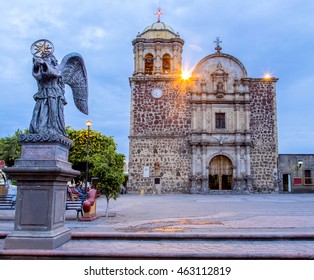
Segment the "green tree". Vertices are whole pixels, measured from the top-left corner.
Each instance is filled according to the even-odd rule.
[[[0,138],[0,158],[1,160],[5,160],[7,166],[13,166],[14,164],[14,160],[20,157],[21,155],[21,146],[18,141],[18,136],[23,133],[22,132],[22,131],[18,129],[14,134],[13,136],[8,136],[4,138]]]
[[[78,170],[82,173],[79,178],[80,180],[84,181],[85,175],[85,170],[87,158],[87,148],[88,132],[86,129],[78,130],[68,127],[66,129],[68,136],[68,138],[72,140],[73,146],[69,152],[69,162],[71,162],[74,169]],[[91,160],[96,154],[101,154],[108,149],[112,144],[115,148],[116,145],[112,137],[108,137],[104,135],[99,132],[92,130],[90,130],[89,143],[89,156],[88,160],[89,164],[89,169],[92,169],[93,164]],[[91,172],[91,176],[96,177],[92,174]]]
[[[121,192],[121,185],[123,184],[125,177],[123,171],[124,155],[116,153],[114,147],[111,146],[105,151],[101,154],[96,155],[90,160],[93,164],[91,170],[94,175],[99,178],[98,184],[98,188],[101,193],[106,196],[107,203],[106,212],[105,216],[108,217],[109,203],[111,199],[116,200],[119,196]]]
[[[89,144],[89,155],[87,159],[87,150],[88,132],[86,129],[82,130],[75,130],[67,126],[68,137],[73,141],[74,146],[70,149],[69,156],[69,162],[71,162],[74,169],[81,171],[80,180],[84,181],[85,175],[86,160],[88,160],[89,166],[89,173],[90,177],[97,177],[98,181],[97,186],[100,192],[105,195],[107,202],[106,216],[108,213],[110,199],[117,199],[121,191],[121,186],[125,179],[123,171],[124,159],[125,158],[123,154],[119,154],[116,150],[117,146],[112,137],[105,136],[99,132],[90,129]]]

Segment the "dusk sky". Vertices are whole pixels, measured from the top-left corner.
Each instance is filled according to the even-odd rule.
[[[113,0],[52,0],[22,0],[8,1],[0,0],[0,84],[1,92],[0,113],[0,137],[12,136],[17,129],[28,129],[35,103],[33,96],[37,90],[37,84],[32,75],[32,57],[30,47],[34,41],[45,38],[53,42],[55,49],[54,54],[59,61],[70,52],[76,52],[82,55],[85,61],[89,83],[89,117],[76,110],[70,88],[66,87],[66,97],[68,104],[65,108],[65,124],[75,129],[86,129],[86,120],[92,120],[92,128],[108,136],[113,136],[118,145],[118,152],[128,155],[130,100],[129,78],[133,72],[133,53],[132,40],[149,25],[158,20],[154,13],[160,5],[164,13],[160,20],[171,26],[185,42],[183,54],[183,67],[190,70],[204,57],[216,51],[214,41],[218,35],[222,41],[222,52],[232,55],[242,62],[251,78],[260,78],[267,72],[278,78],[277,87],[277,99],[279,142],[279,153],[314,153],[314,93],[314,1],[280,0],[222,0],[218,1],[206,0]]]

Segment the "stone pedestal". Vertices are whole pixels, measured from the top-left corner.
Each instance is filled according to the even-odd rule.
[[[72,145],[70,140],[62,136],[56,135],[53,137],[50,135],[22,135],[19,140],[22,144],[22,153],[21,158],[15,161],[14,167],[6,168],[5,172],[18,181],[17,196],[14,231],[5,238],[5,249],[53,249],[70,240],[71,236],[71,231],[64,226],[65,214],[66,186],[66,182],[79,175],[79,171],[72,170],[72,166],[68,161],[68,152]]]

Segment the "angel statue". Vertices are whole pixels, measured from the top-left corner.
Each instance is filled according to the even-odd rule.
[[[31,51],[33,55],[33,77],[37,80],[38,88],[38,92],[33,96],[36,102],[29,129],[30,134],[46,134],[50,135],[57,134],[67,136],[65,128],[64,113],[64,107],[67,103],[65,96],[65,83],[71,87],[75,105],[83,114],[88,114],[88,97],[87,74],[83,58],[78,53],[70,53],[63,58],[60,65],[53,54],[53,44],[47,40],[37,40],[31,47]]]

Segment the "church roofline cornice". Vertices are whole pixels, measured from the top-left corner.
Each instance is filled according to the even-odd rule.
[[[269,83],[276,82],[280,79],[276,77],[271,77],[269,78],[242,78],[241,80],[244,82],[252,83],[257,82],[262,82],[267,83],[267,82]]]
[[[192,137],[194,134],[197,135],[211,135],[209,136],[216,135],[232,135],[230,136],[239,135],[244,135],[251,134],[251,131],[245,130],[242,131],[236,130],[232,132],[228,131],[207,131],[191,130],[192,131],[191,133]]]
[[[191,97],[190,102],[192,104],[228,104],[237,105],[237,104],[241,105],[250,104],[250,100],[232,100],[227,101],[211,100],[193,100]]]
[[[139,43],[159,43],[157,42],[164,43],[174,43],[176,42],[181,44],[184,45],[184,40],[182,39],[177,35],[179,37],[173,38],[150,38],[152,39],[144,38],[137,38],[132,41],[132,45],[134,46]]]
[[[131,135],[127,137],[130,139],[167,139],[165,138],[172,139],[187,139],[188,136],[184,134],[180,135],[171,135],[163,134],[165,135],[160,134],[156,135],[152,134],[153,135]]]
[[[137,74],[129,78],[129,82],[153,82],[164,81],[171,82],[181,80],[181,74],[159,74],[151,75]]]

